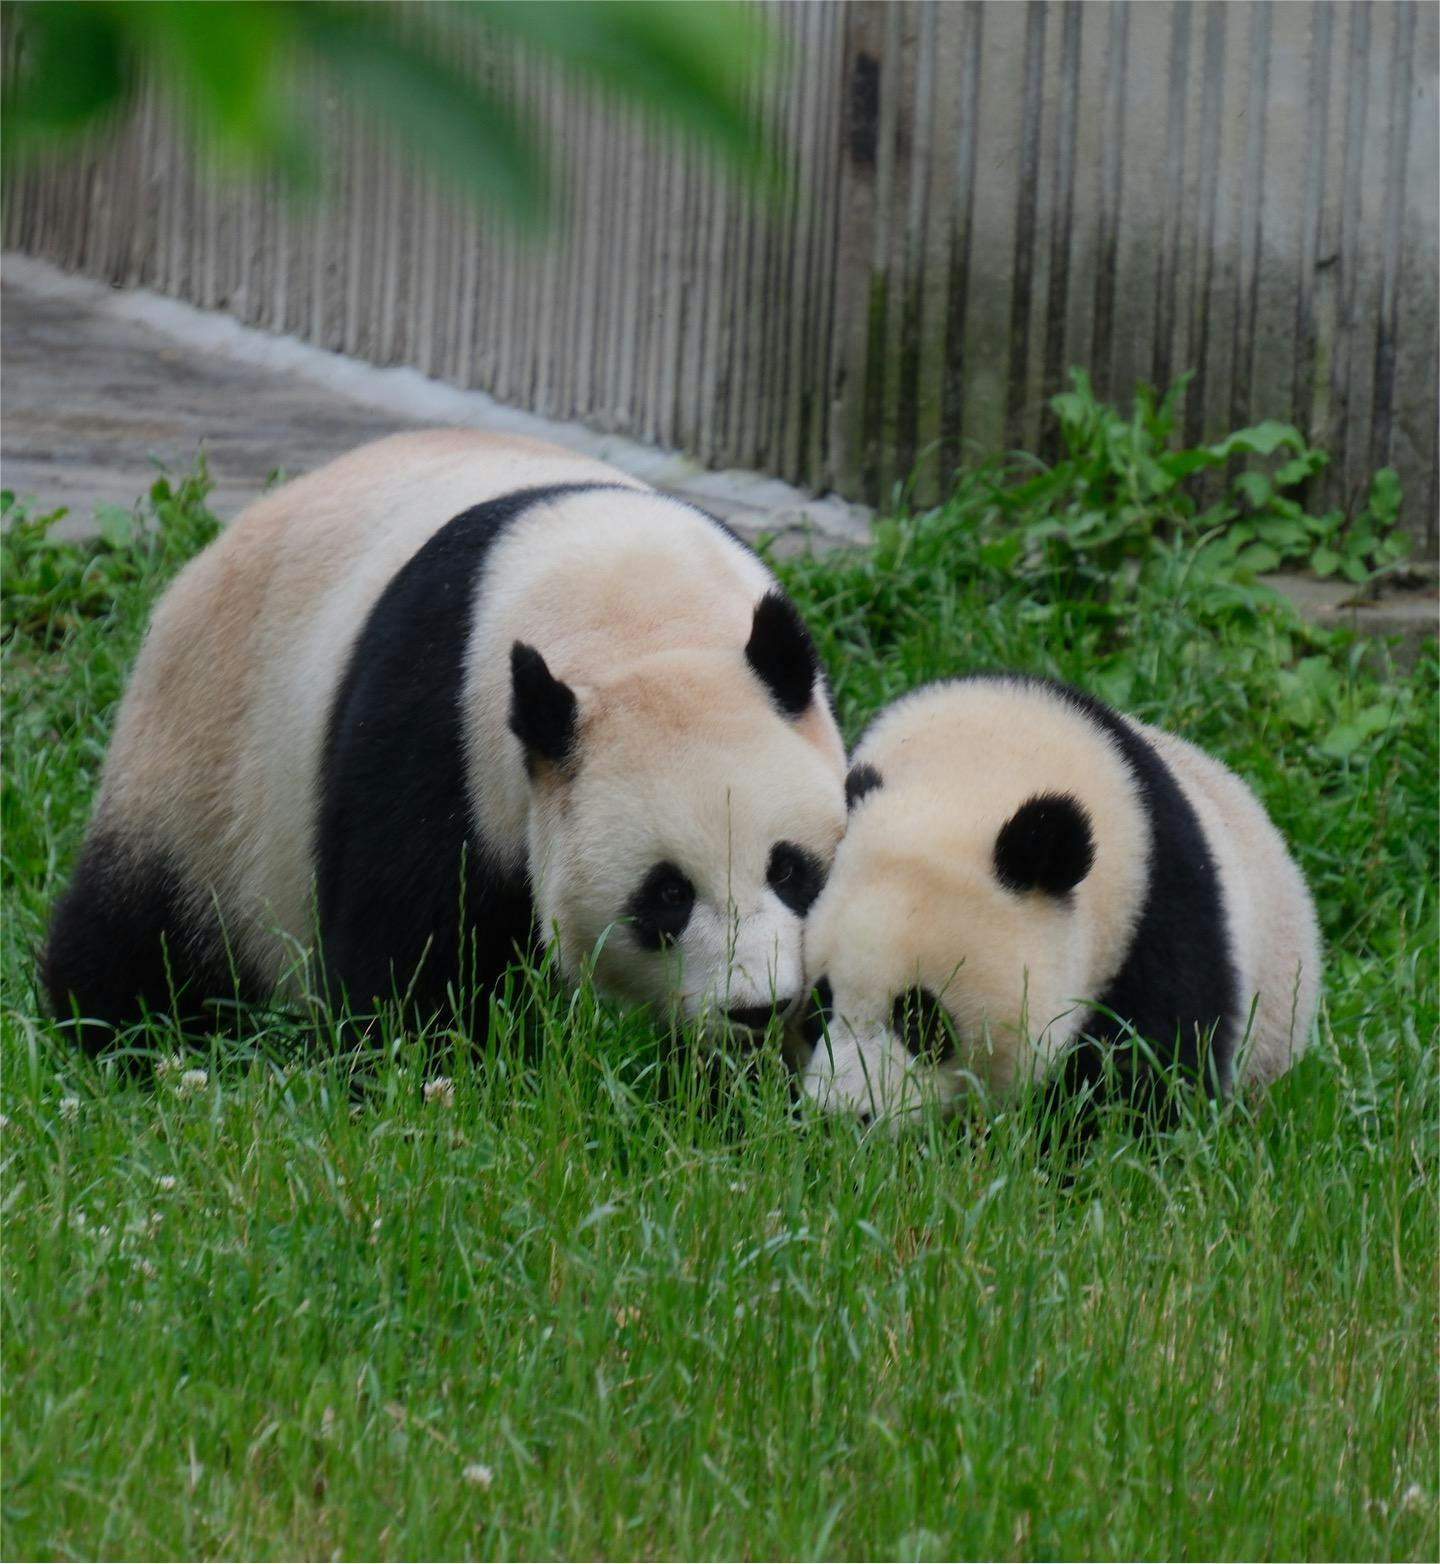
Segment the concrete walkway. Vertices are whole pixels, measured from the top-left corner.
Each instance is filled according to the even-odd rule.
[[[47,507],[66,505],[72,510],[61,530],[79,534],[90,529],[96,502],[131,505],[152,483],[156,459],[174,471],[187,471],[203,443],[216,484],[211,505],[226,520],[259,492],[273,469],[295,476],[369,440],[405,428],[451,424],[526,434],[593,455],[702,506],[749,534],[806,529],[828,542],[863,542],[868,535],[868,511],[833,497],[815,499],[784,483],[745,472],[710,472],[683,457],[504,407],[483,393],[443,386],[407,369],[378,369],[143,291],[113,290],[26,257],[5,255],[0,279],[0,484]]]

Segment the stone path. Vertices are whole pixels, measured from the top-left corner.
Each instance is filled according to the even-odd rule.
[[[404,426],[392,417],[315,393],[312,387],[206,353],[190,353],[150,328],[5,283],[0,289],[0,483],[20,495],[33,496],[46,508],[69,505],[68,531],[84,531],[98,501],[129,506],[148,486],[156,470],[152,457],[175,471],[189,470],[203,442],[217,483],[211,503],[227,520],[260,490],[268,472],[278,466],[296,474],[364,441]]]
[[[507,408],[483,394],[431,383],[411,369],[376,369],[152,294],[113,290],[23,256],[6,255],[0,273],[0,484],[47,507],[66,504],[72,512],[60,530],[78,534],[92,527],[93,506],[102,501],[129,506],[151,484],[156,459],[175,470],[188,470],[203,443],[216,484],[211,504],[227,520],[259,492],[276,467],[294,477],[368,440],[408,427],[456,424],[528,434],[595,455],[705,507],[748,533],[806,528],[828,542],[862,542],[868,534],[868,512],[836,498],[810,498],[787,484],[744,472],[708,472],[683,457]]]

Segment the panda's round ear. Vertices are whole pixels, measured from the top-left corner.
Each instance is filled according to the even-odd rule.
[[[1066,895],[1087,876],[1094,863],[1094,846],[1089,816],[1079,801],[1068,795],[1050,793],[1033,796],[1000,828],[993,851],[996,876],[1007,889],[1018,892],[1038,890],[1054,896]]]
[[[512,644],[511,659],[512,683],[509,726],[525,748],[527,768],[542,760],[563,769],[574,759],[578,741],[578,704],[573,689],[552,675],[539,650],[518,640]]]
[[[805,623],[792,603],[779,590],[770,590],[755,606],[751,635],[745,649],[747,662],[784,715],[791,718],[799,717],[810,705],[819,668],[818,656]]]

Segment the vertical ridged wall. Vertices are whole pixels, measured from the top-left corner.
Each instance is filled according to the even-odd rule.
[[[1183,416],[1191,441],[1264,417],[1292,419],[1335,454],[1331,493],[1348,501],[1377,464],[1401,468],[1409,525],[1434,545],[1437,502],[1437,9],[1416,3],[943,4],[821,0],[773,8],[787,51],[769,102],[799,171],[789,196],[758,207],[690,149],[658,137],[525,60],[516,69],[519,94],[552,129],[569,180],[564,219],[542,244],[521,243],[457,207],[321,90],[334,159],[332,198],[316,210],[193,156],[153,91],[103,150],[55,158],[10,183],[4,206],[5,244],[122,284],[148,287],[378,363],[401,363],[532,409],[874,501],[918,467],[923,495],[969,453],[1049,444],[1045,399],[1078,363],[1107,396],[1194,370]]]

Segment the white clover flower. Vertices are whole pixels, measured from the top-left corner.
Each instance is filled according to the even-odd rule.
[[[178,1053],[161,1058],[156,1064],[155,1068],[157,1077],[162,1080],[173,1074],[179,1075],[184,1070],[184,1058]]]
[[[208,1085],[208,1071],[199,1068],[186,1070],[181,1074],[178,1089],[180,1095],[185,1096],[195,1092],[203,1092]]]
[[[0,1114],[0,1132],[7,1131],[11,1126],[11,1122],[7,1115]]]
[[[464,1481],[471,1486],[487,1491],[493,1485],[494,1475],[492,1469],[486,1464],[477,1462],[468,1464],[464,1467],[462,1475]]]
[[[157,1177],[157,1188],[162,1192],[172,1192],[177,1186],[178,1181],[176,1176],[167,1174]]]
[[[75,1096],[67,1096],[60,1099],[59,1104],[59,1114],[63,1121],[72,1122],[78,1118],[80,1110],[80,1099]]]
[[[135,1268],[146,1280],[155,1280],[158,1276],[158,1269],[150,1260],[141,1258],[135,1261]]]
[[[424,1084],[422,1090],[424,1101],[428,1103],[436,1103],[443,1108],[453,1105],[453,1082],[451,1078],[440,1076]]]
[[[335,1420],[334,1406],[327,1405],[323,1410],[319,1430],[319,1439],[328,1440],[333,1437]]]

